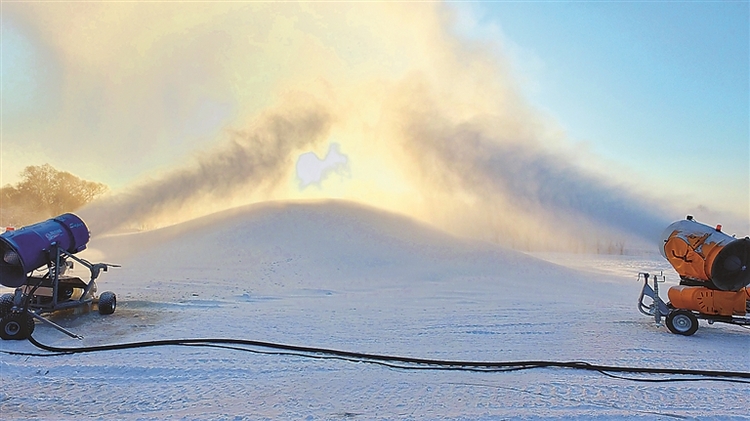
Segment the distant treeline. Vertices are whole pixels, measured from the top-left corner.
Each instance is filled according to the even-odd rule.
[[[108,187],[101,183],[84,180],[68,172],[58,170],[48,164],[38,166],[27,166],[21,173],[21,181],[14,185],[9,184],[0,188],[0,231],[9,226],[18,228],[33,223],[67,212],[73,212],[107,191]]]

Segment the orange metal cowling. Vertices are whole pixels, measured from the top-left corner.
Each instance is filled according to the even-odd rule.
[[[745,288],[738,291],[727,291],[713,290],[708,288],[696,286],[673,286],[668,291],[668,296],[671,303],[675,308],[697,311],[703,314],[712,315],[729,316],[736,315],[741,316],[746,314],[746,302],[748,294]]]
[[[697,281],[724,291],[739,291],[750,284],[750,238],[737,239],[726,234],[721,231],[721,225],[714,228],[697,222],[688,216],[688,219],[671,224],[662,235],[663,242],[660,252],[674,268],[682,279]]]

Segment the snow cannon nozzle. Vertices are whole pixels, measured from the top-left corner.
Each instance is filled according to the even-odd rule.
[[[714,228],[696,221],[689,214],[686,220],[674,222],[664,232],[661,253],[671,264],[683,280],[723,291],[738,291],[750,284],[750,238],[737,239],[724,233],[720,224]]]
[[[6,231],[0,235],[0,284],[9,287],[18,287],[27,282],[27,274],[43,266],[54,263],[56,253],[52,253],[53,249],[58,248],[70,254],[74,254],[84,250],[90,238],[90,234],[86,225],[77,215],[66,213],[42,222],[27,226],[17,230]]]

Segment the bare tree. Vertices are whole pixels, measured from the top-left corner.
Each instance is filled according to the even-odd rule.
[[[68,172],[58,170],[48,164],[38,166],[27,166],[21,173],[21,181],[14,186],[8,185],[0,189],[0,222],[4,225],[22,226],[42,219],[77,210],[108,190],[107,186],[101,183],[84,180]]]

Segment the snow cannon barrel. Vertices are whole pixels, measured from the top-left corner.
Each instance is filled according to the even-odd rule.
[[[689,215],[686,220],[674,222],[662,233],[663,243],[661,253],[675,269],[682,279],[701,282],[709,287],[713,286],[717,289],[725,291],[738,291],[750,284],[750,237],[738,239],[721,232],[721,224],[714,228],[697,222]]]
[[[51,252],[54,246],[71,254],[77,253],[85,249],[90,238],[90,234],[86,225],[79,217],[73,214],[67,213],[57,217],[12,231],[8,231],[0,234],[0,284],[9,287],[19,287],[27,281],[27,274],[49,263],[54,257]]]

